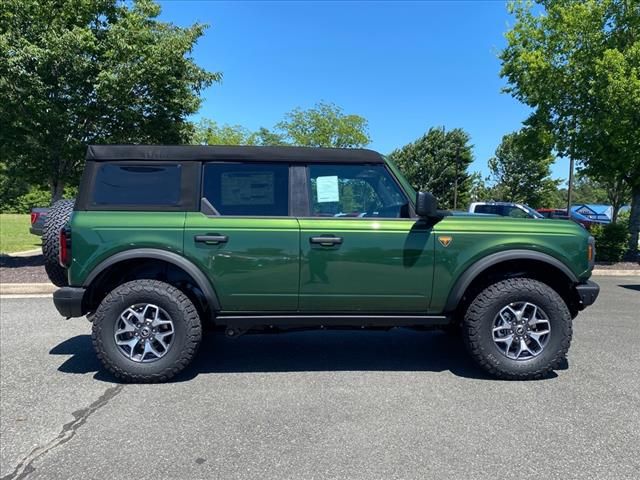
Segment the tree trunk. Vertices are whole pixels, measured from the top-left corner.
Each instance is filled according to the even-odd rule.
[[[638,261],[638,245],[640,225],[640,185],[636,185],[632,187],[631,200],[631,209],[629,221],[629,228],[631,235],[627,257],[631,261]]]
[[[63,197],[64,183],[62,179],[50,180],[51,201],[51,205],[52,205]]]
[[[617,223],[619,211],[622,206],[622,197],[620,196],[616,196],[612,202],[610,199],[610,201],[612,208],[612,217],[611,222],[613,223]]]
[[[623,205],[627,196],[626,194],[628,188],[623,178],[617,178],[612,184],[608,184],[606,188],[608,201],[612,205],[613,209],[612,219],[612,223],[616,223],[618,218],[619,210]]]

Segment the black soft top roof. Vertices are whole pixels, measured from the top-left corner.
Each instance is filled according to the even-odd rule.
[[[319,162],[334,163],[383,163],[383,157],[375,151],[366,149],[350,149],[330,148],[298,147],[236,146],[164,145],[90,145],[87,150],[86,159],[92,161],[115,161],[138,160],[161,161],[251,161],[301,163]]]

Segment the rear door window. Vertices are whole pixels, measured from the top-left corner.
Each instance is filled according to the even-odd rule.
[[[128,205],[151,206],[174,206],[180,203],[182,166],[178,164],[164,165],[142,165],[136,166],[112,164],[103,164],[97,169],[93,192],[93,205]]]
[[[475,213],[490,214],[496,214],[498,213],[495,205],[476,205],[475,208]]]
[[[289,216],[289,166],[285,164],[215,163],[205,165],[203,180],[203,195],[221,215],[232,216]]]

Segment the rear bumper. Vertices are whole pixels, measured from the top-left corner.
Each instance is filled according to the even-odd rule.
[[[64,287],[57,290],[53,293],[53,299],[55,307],[61,315],[67,318],[84,316],[84,312],[82,307],[84,295],[86,291],[86,288],[76,287]]]
[[[41,236],[42,236],[42,227],[30,227],[29,232],[34,235]]]
[[[592,281],[588,280],[588,281],[579,284],[575,286],[580,302],[582,309],[593,304],[596,300],[599,294],[600,289],[599,285]]]

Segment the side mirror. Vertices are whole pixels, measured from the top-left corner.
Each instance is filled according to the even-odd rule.
[[[440,217],[437,207],[437,200],[431,193],[427,192],[418,192],[416,199],[415,210],[417,215],[422,218],[433,218]]]

